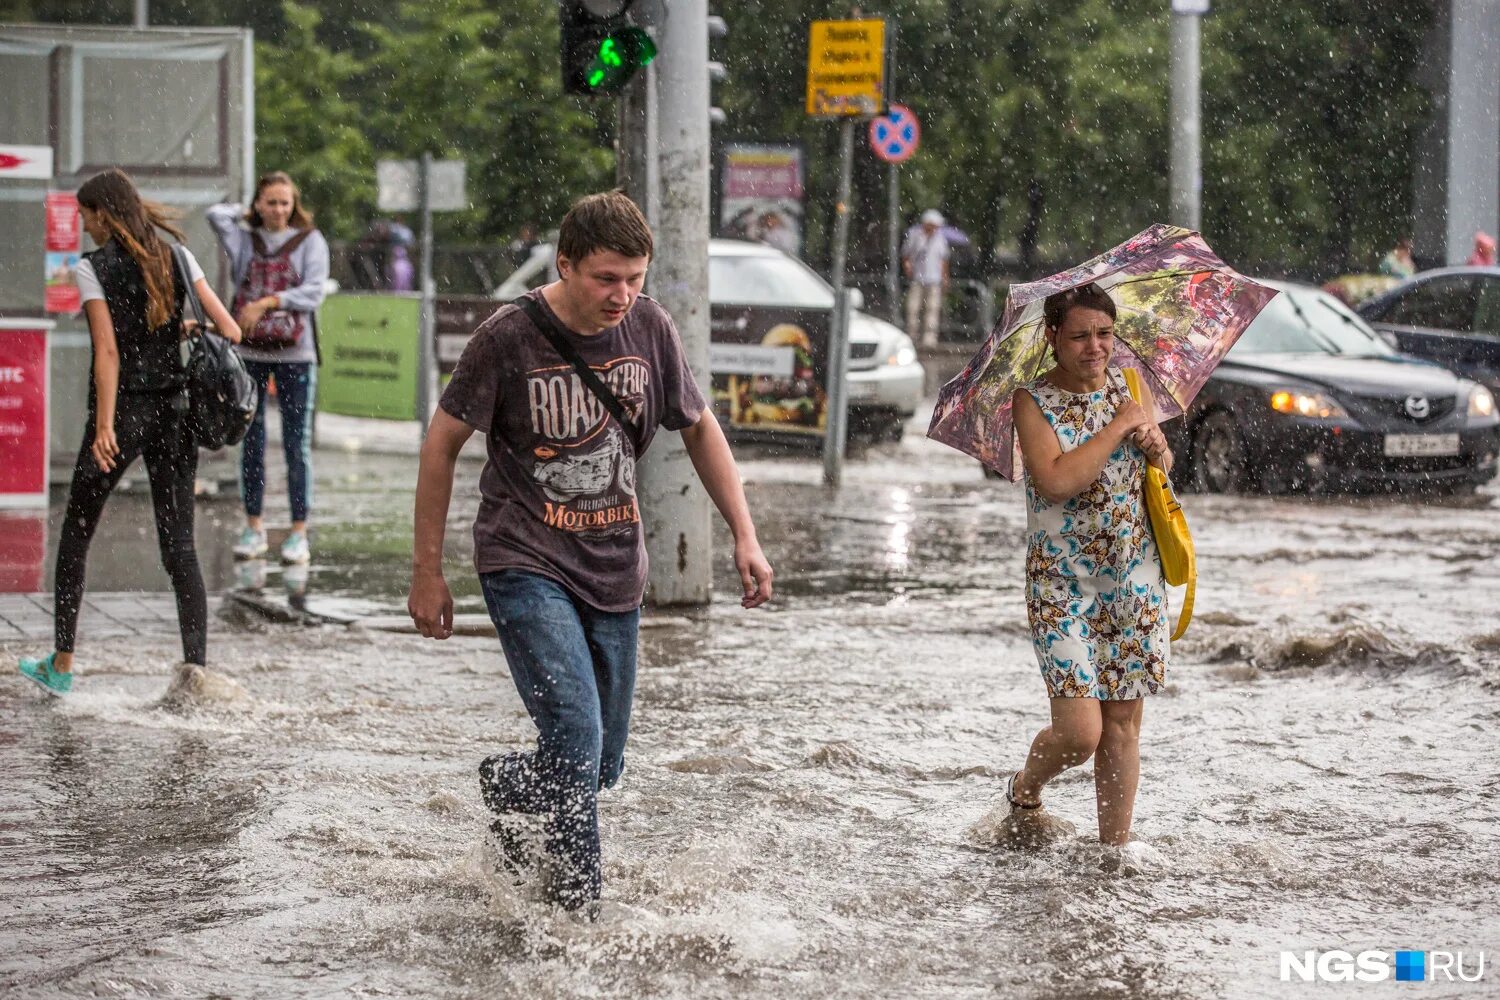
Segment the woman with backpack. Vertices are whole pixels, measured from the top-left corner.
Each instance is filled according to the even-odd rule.
[[[207,616],[206,593],[194,545],[194,487],[198,450],[188,422],[187,379],[182,348],[184,302],[190,280],[210,320],[228,340],[239,341],[239,328],[208,284],[191,252],[182,247],[181,268],[159,230],[182,242],[183,236],[165,207],[142,199],[127,174],[114,168],[88,179],[77,194],[84,227],[99,249],[86,255],[75,273],[94,350],[88,399],[89,419],[74,470],[55,570],[55,651],[42,659],[21,659],[20,672],[56,696],[71,692],[75,630],[84,590],[87,552],[108,496],[137,456],[143,457],[151,489],[161,556],[175,591],[184,662],[205,665]]]
[[[259,558],[269,550],[262,517],[265,476],[265,394],[274,376],[281,418],[283,451],[287,462],[292,529],[279,551],[283,563],[305,563],[311,558],[306,531],[312,496],[311,429],[315,403],[317,352],[315,312],[323,300],[330,266],[328,245],[301,201],[297,186],[285,172],[276,171],[260,176],[249,211],[234,203],[219,204],[208,209],[207,216],[229,258],[235,290],[233,309],[244,334],[241,356],[259,388],[260,404],[241,449],[241,487],[247,522],[233,551],[239,559]]]

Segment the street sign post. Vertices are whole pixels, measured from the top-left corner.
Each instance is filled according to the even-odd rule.
[[[828,416],[824,441],[824,480],[827,485],[840,485],[847,433],[849,300],[843,281],[847,252],[853,149],[853,119],[879,114],[885,109],[887,75],[886,22],[880,19],[814,21],[810,26],[807,75],[806,112],[809,116],[841,119],[839,180],[831,275],[835,295],[827,365]]]
[[[898,241],[899,219],[899,174],[898,165],[911,157],[919,146],[921,134],[920,121],[911,109],[903,105],[891,103],[887,114],[872,119],[870,126],[870,144],[876,156],[888,164],[888,199],[886,293],[893,320],[895,320],[899,299],[899,250]]]

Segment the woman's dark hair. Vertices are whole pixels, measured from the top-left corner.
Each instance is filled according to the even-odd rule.
[[[257,182],[251,205],[245,216],[246,221],[253,227],[262,227],[264,222],[254,203],[258,201],[264,189],[269,186],[280,184],[288,185],[292,193],[292,211],[287,223],[290,227],[301,230],[311,229],[313,225],[313,215],[302,203],[299,188],[288,174],[282,171],[273,171],[261,175]]]
[[[147,321],[152,330],[165,325],[171,317],[174,294],[170,249],[155,231],[160,229],[170,234],[180,243],[185,239],[182,230],[172,223],[176,213],[160,204],[142,199],[129,176],[118,168],[111,168],[87,180],[77,191],[79,205],[98,214],[101,223],[139,265],[145,281],[147,292]]]
[[[560,224],[557,253],[575,264],[591,253],[602,250],[614,251],[625,257],[652,257],[655,245],[649,225],[637,205],[620,189],[586,196],[575,202]]]
[[[1048,296],[1044,303],[1043,310],[1044,323],[1046,328],[1054,331],[1060,329],[1072,309],[1077,308],[1093,309],[1106,313],[1113,322],[1116,318],[1116,307],[1109,295],[1094,283],[1089,283]]]

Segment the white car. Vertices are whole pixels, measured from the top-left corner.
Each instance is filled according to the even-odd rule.
[[[854,309],[850,327],[848,394],[852,427],[871,430],[899,439],[906,420],[914,414],[924,398],[926,374],[911,338],[893,324],[861,311],[864,296],[856,289],[850,291]],[[833,310],[832,287],[805,263],[767,244],[715,238],[709,244],[710,307],[757,307],[782,309]],[[550,244],[538,244],[527,262],[494,291],[497,298],[513,299],[537,283],[549,279],[554,250]]]

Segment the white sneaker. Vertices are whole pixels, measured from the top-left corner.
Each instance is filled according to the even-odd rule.
[[[293,532],[287,536],[280,549],[280,558],[283,563],[294,564],[306,563],[310,561],[310,548],[305,533],[299,532]]]
[[[266,554],[268,550],[268,543],[266,531],[251,528],[247,526],[242,531],[237,542],[233,547],[233,555],[238,559],[253,559],[258,558]]]

